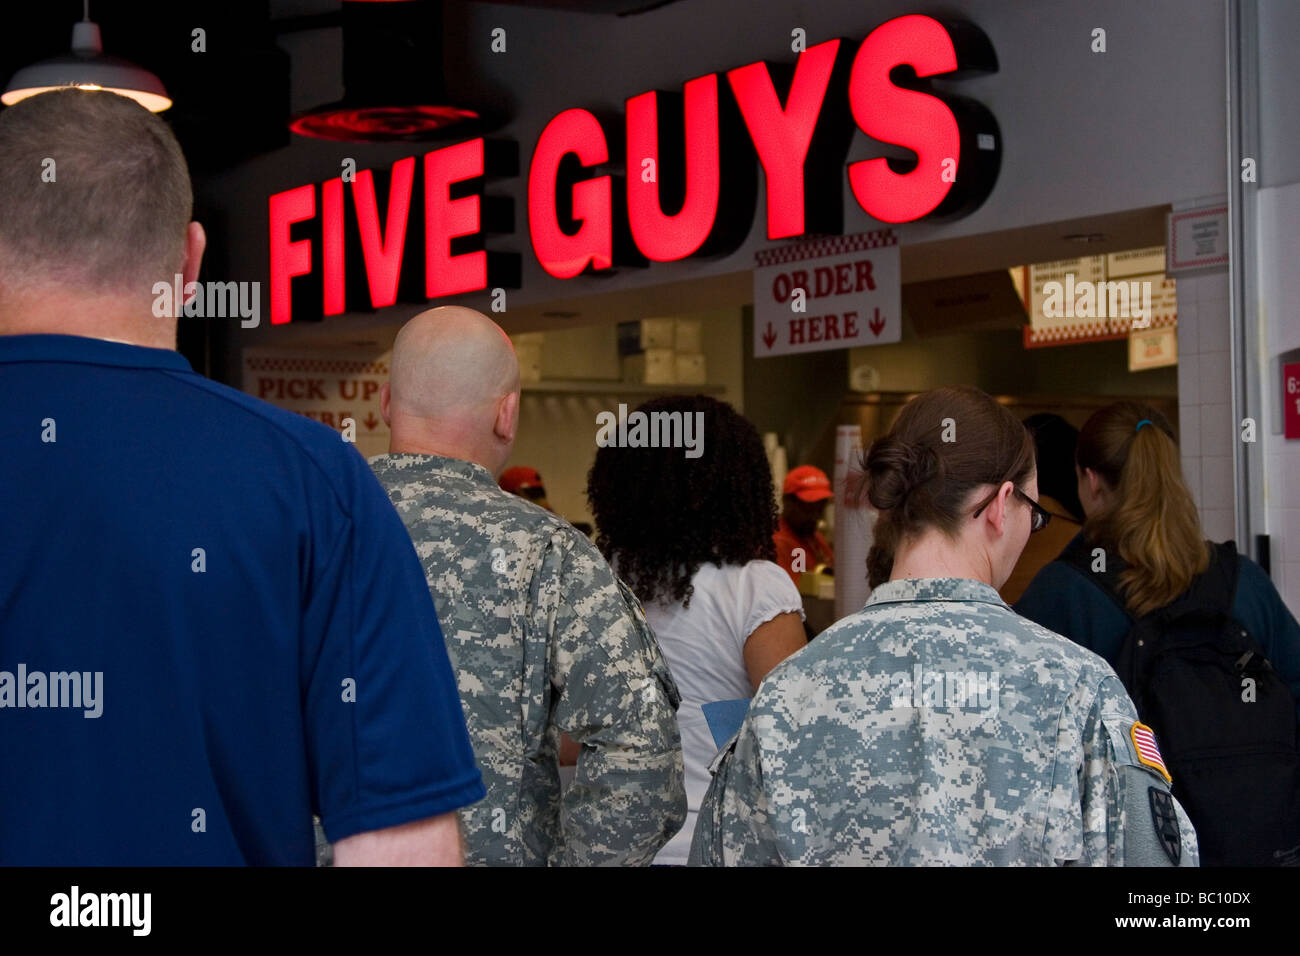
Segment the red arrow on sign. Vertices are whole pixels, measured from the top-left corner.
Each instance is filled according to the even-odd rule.
[[[368,430],[372,430],[379,424],[379,420],[375,418],[373,411],[369,412],[364,422]]]
[[[874,336],[878,337],[885,326],[886,320],[880,317],[880,313],[879,308],[874,308],[874,318],[869,320],[868,325]]]
[[[768,349],[771,349],[777,338],[777,334],[770,321],[769,321],[763,334],[762,339]]]

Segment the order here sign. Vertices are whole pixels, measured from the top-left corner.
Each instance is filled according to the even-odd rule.
[[[901,341],[900,271],[897,238],[887,229],[849,236],[833,236],[811,242],[757,252],[754,273],[754,355],[758,357],[856,347]]]

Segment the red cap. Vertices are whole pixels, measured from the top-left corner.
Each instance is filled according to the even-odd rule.
[[[499,477],[499,486],[512,494],[518,494],[522,491],[529,488],[544,488],[540,474],[535,469],[525,466],[516,466],[505,470]]]
[[[813,502],[825,500],[833,497],[831,483],[824,472],[812,465],[798,466],[787,473],[783,487],[783,494],[788,495],[792,494],[804,502]]]

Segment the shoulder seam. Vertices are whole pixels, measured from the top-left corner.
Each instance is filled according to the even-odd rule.
[[[336,506],[351,522],[352,518],[350,510],[345,506],[334,481],[317,460],[314,452],[289,430],[269,416],[244,406],[218,391],[205,389],[201,384],[187,380],[189,375],[193,375],[210,384],[219,384],[200,376],[195,372],[186,373],[181,371],[168,369],[163,373],[174,378],[191,389],[202,392],[237,409],[247,415],[263,422],[276,430],[293,442],[324,480],[334,497]]]

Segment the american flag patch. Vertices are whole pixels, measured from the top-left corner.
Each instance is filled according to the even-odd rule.
[[[1165,765],[1156,743],[1155,736],[1151,728],[1140,722],[1134,722],[1129,732],[1136,751],[1139,762],[1156,770],[1164,777],[1167,783],[1172,783],[1172,778]]]

